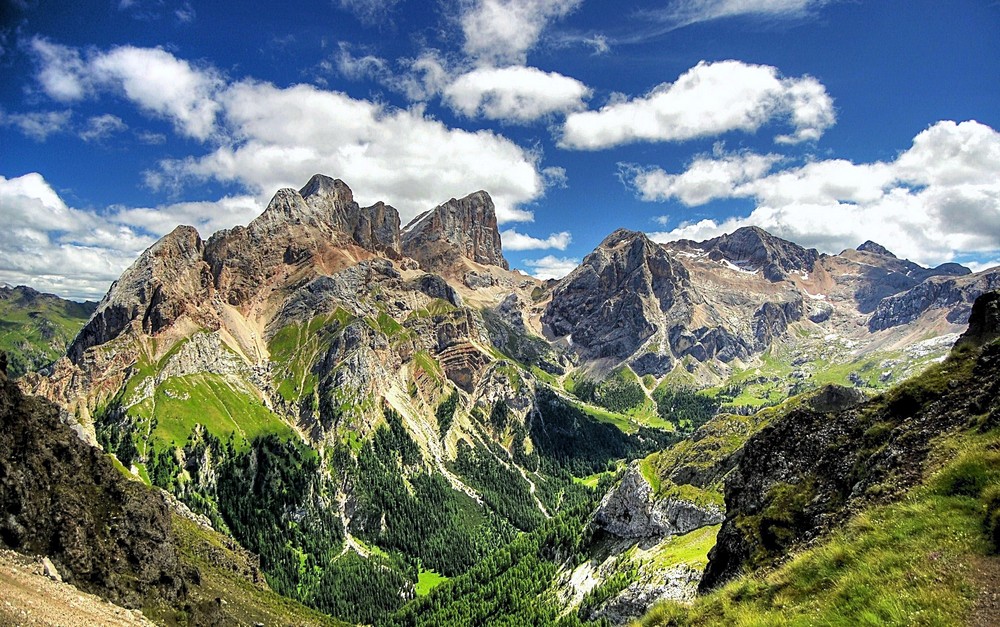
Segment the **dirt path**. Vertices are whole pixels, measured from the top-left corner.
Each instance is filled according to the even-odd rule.
[[[121,626],[154,625],[139,612],[125,609],[83,592],[71,585],[55,581],[44,575],[40,560],[5,550],[0,551],[0,626],[59,626],[74,627],[82,625]]]
[[[978,592],[978,596],[968,623],[970,627],[993,627],[1000,624],[1000,557],[994,556],[975,556],[972,561],[972,568],[973,580]]]

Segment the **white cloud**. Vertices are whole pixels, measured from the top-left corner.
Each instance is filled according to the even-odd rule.
[[[655,14],[673,28],[718,19],[746,15],[783,18],[804,16],[811,10],[827,4],[830,0],[674,0],[664,9]]]
[[[67,110],[63,111],[37,112],[13,114],[6,114],[0,111],[0,124],[14,126],[26,135],[38,141],[45,141],[50,135],[67,130],[72,116],[72,111]]]
[[[487,189],[495,201],[499,222],[531,220],[533,214],[522,206],[543,196],[547,180],[538,170],[539,155],[490,130],[471,132],[451,128],[427,116],[420,106],[402,110],[307,85],[284,87],[252,80],[228,82],[213,68],[196,66],[161,49],[124,46],[106,52],[90,51],[85,58],[65,47],[58,55],[38,55],[40,77],[46,74],[50,58],[81,58],[81,65],[71,69],[87,94],[107,90],[120,94],[147,114],[172,121],[178,133],[213,144],[210,153],[163,161],[157,170],[146,173],[147,184],[180,189],[187,180],[214,180],[241,184],[264,201],[280,187],[299,187],[314,173],[320,172],[342,178],[352,186],[361,202],[385,201],[398,208],[404,221],[448,198],[463,196],[475,189]],[[415,61],[436,81],[435,58],[431,54]]]
[[[245,225],[262,213],[265,208],[255,196],[227,196],[217,201],[182,202],[151,208],[134,208],[114,207],[109,219],[115,222],[137,228],[158,235],[166,234],[180,224],[194,226],[205,238],[219,230],[241,224]]]
[[[482,67],[461,75],[443,89],[444,100],[452,109],[468,117],[480,116],[488,119],[519,122],[527,122],[555,113],[565,113],[585,108],[584,100],[590,96],[591,90],[578,80],[553,72],[545,72],[537,68],[520,66],[512,66],[503,68]]]
[[[533,259],[525,260],[521,263],[528,269],[528,273],[540,279],[558,279],[564,277],[575,269],[579,264],[579,259],[573,258],[558,258],[552,255],[548,255],[539,259]]]
[[[99,116],[95,116],[88,119],[86,127],[80,131],[80,137],[86,141],[99,141],[104,139],[113,134],[126,130],[127,126],[119,117],[109,114],[104,114]]]
[[[652,234],[659,241],[709,238],[745,225],[755,225],[800,244],[835,253],[871,238],[900,255],[928,265],[952,260],[961,253],[994,254],[1000,250],[1000,177],[1000,132],[974,121],[961,122],[940,121],[916,136],[911,147],[893,161],[856,164],[845,160],[821,160],[782,170],[733,168],[732,163],[752,160],[753,155],[721,155],[714,161],[697,158],[685,172],[674,175],[655,169],[638,170],[630,181],[645,200],[676,200],[696,206],[717,198],[751,198],[758,204],[749,216],[684,223],[671,231]],[[704,193],[688,182],[698,180],[706,172],[734,172],[738,175],[716,177]]]
[[[61,102],[68,102],[78,100],[84,97],[88,90],[84,74],[85,66],[80,54],[77,50],[56,44],[44,39],[37,37],[31,40],[29,46],[41,66],[37,78],[44,92],[52,98]]]
[[[469,57],[487,65],[523,64],[526,60],[527,52],[535,46],[549,22],[566,16],[581,4],[583,0],[462,0],[463,8],[460,20],[465,39],[464,50]]]
[[[181,23],[185,24],[193,22],[196,17],[196,13],[190,2],[184,2],[181,6],[174,11],[175,18]]]
[[[404,221],[450,197],[460,197],[476,189],[488,189],[496,205],[499,222],[529,219],[532,215],[518,207],[543,195],[543,180],[537,169],[536,157],[505,138],[489,131],[470,132],[446,127],[443,123],[425,117],[422,108],[399,110],[306,85],[279,88],[267,83],[245,81],[231,85],[220,98],[231,133],[244,139],[237,144],[225,144],[206,156],[163,163],[162,175],[240,182],[258,194],[269,195],[280,187],[301,186],[313,173],[322,172],[342,178],[354,188],[361,203],[383,200],[398,208]]]
[[[611,48],[608,38],[604,35],[598,34],[591,37],[583,39],[581,42],[592,47],[594,55],[601,55],[610,52]]]
[[[348,42],[339,42],[338,51],[334,58],[337,71],[343,76],[351,80],[358,80],[370,78],[383,81],[391,78],[391,71],[386,60],[380,57],[368,54],[360,56],[356,56],[352,53]]]
[[[29,284],[38,289],[55,292],[72,297],[99,298],[107,287],[151,240],[138,238],[130,230],[111,227],[96,214],[69,208],[40,174],[33,173],[11,179],[0,176],[0,218],[6,226],[0,232],[0,280],[12,284]]]
[[[501,232],[502,243],[504,250],[515,251],[546,249],[552,249],[565,250],[571,241],[571,234],[568,232],[563,232],[550,234],[548,238],[542,239],[523,234],[513,229],[508,229]]]
[[[139,48],[124,45],[90,59],[88,70],[94,82],[114,88],[145,111],[171,121],[180,133],[201,140],[207,139],[214,131],[218,108],[216,97],[222,86],[221,78],[211,69],[196,68],[186,61],[177,59],[167,51],[157,48]]]
[[[740,185],[759,179],[782,159],[777,155],[762,155],[746,152],[742,153],[697,157],[682,174],[669,174],[658,168],[643,168],[631,165],[623,165],[620,169],[622,177],[638,191],[641,200],[652,201],[675,197],[687,205],[701,205],[713,199],[729,196]]]
[[[117,47],[105,52],[92,51],[85,57],[77,50],[36,37],[30,42],[40,68],[37,77],[45,93],[57,100],[66,102],[76,100],[100,91],[109,91],[121,95],[147,112],[172,122],[178,131],[190,137],[205,141],[214,131],[218,107],[215,101],[224,83],[216,71],[206,68],[198,68],[160,48]]]
[[[822,84],[813,77],[783,78],[774,67],[729,60],[711,63],[702,61],[679,77],[676,82],[661,84],[647,95],[622,102],[616,100],[598,110],[573,113],[566,118],[560,145],[565,148],[595,150],[638,141],[680,141],[721,134],[732,131],[755,132],[765,124],[777,120],[790,122],[793,132],[776,138],[782,144],[818,139],[835,121],[833,103]]]

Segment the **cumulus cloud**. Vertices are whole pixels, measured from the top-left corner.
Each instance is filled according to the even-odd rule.
[[[720,198],[750,198],[758,204],[749,216],[684,223],[674,230],[652,234],[659,241],[708,238],[747,225],[755,225],[800,244],[835,253],[871,238],[900,255],[928,265],[954,260],[960,253],[994,253],[1000,250],[1000,150],[1000,132],[974,121],[940,121],[918,134],[910,147],[891,162],[854,163],[839,159],[813,161],[800,166],[774,170],[774,156],[745,154],[698,158],[681,174],[670,174],[654,168],[635,170],[630,182],[643,200],[677,200],[688,205],[699,205]]]
[[[782,159],[779,155],[761,155],[749,152],[732,154],[717,153],[713,156],[702,156],[695,159],[682,174],[669,174],[658,168],[644,168],[629,164],[620,164],[620,176],[634,186],[642,200],[653,201],[668,198],[677,198],[687,205],[700,205],[714,199],[730,196],[734,188],[760,178]]]
[[[564,277],[575,269],[579,264],[579,259],[573,258],[560,258],[552,255],[548,255],[539,259],[533,259],[525,260],[521,263],[526,267],[528,273],[540,279],[558,279]]]
[[[512,66],[503,68],[482,67],[459,76],[443,89],[444,102],[454,110],[468,117],[482,117],[495,120],[523,122],[534,120],[555,113],[565,113],[585,108],[584,100],[590,96],[591,90],[578,80],[553,72],[545,72],[537,68],[520,66]]]
[[[85,56],[77,50],[36,37],[30,44],[40,68],[37,77],[44,92],[54,99],[66,102],[77,100],[100,91],[108,91],[118,94],[139,106],[144,111],[171,122],[180,133],[200,140],[206,140],[214,129],[218,110],[214,99],[224,84],[218,73],[209,68],[198,68],[160,48],[117,47],[105,52],[92,51]]]
[[[567,116],[559,145],[572,149],[596,150],[639,141],[682,141],[734,131],[754,133],[767,123],[779,120],[790,124],[793,132],[775,137],[778,143],[793,143],[818,139],[835,121],[833,102],[823,85],[813,77],[786,78],[774,67],[730,60],[711,63],[703,61],[684,73],[673,83],[663,83],[644,96],[622,101],[617,99],[598,110],[573,113]]]
[[[8,227],[0,231],[0,281],[12,284],[24,284],[72,298],[98,299],[143,250],[179,224],[194,225],[205,237],[219,229],[247,223],[263,210],[257,199],[249,196],[227,197],[215,202],[186,202],[147,208],[110,207],[102,211],[77,209],[69,206],[39,173],[31,173],[15,178],[0,177],[0,219]]]
[[[528,50],[535,46],[546,26],[552,21],[566,16],[581,4],[583,0],[463,0],[460,21],[465,40],[463,49],[468,56],[485,65],[525,64]]]
[[[49,74],[49,62],[62,64],[60,71],[75,78],[84,95],[110,91],[135,104],[145,114],[172,121],[177,132],[211,146],[209,153],[164,161],[145,177],[151,186],[180,189],[189,180],[211,180],[240,184],[263,200],[281,187],[299,187],[314,173],[321,172],[340,177],[352,185],[361,202],[383,200],[398,208],[404,221],[450,197],[460,197],[476,189],[487,189],[495,201],[499,221],[531,220],[533,214],[523,206],[543,196],[547,179],[539,172],[538,155],[489,130],[471,132],[452,128],[426,115],[420,106],[401,110],[308,85],[279,86],[250,79],[229,82],[214,68],[196,66],[161,49],[126,46],[84,54],[43,40],[35,40],[51,54],[37,54],[40,81]],[[428,73],[435,72],[428,57]],[[48,92],[55,98],[63,92]]]
[[[138,237],[131,230],[110,225],[95,214],[68,207],[40,174],[33,173],[11,179],[0,176],[0,216],[7,228],[0,230],[0,280],[12,284],[29,284],[39,289],[53,291],[69,297],[98,298],[136,255],[153,240]]]
[[[545,239],[538,238],[521,233],[513,229],[508,229],[501,232],[502,243],[504,250],[515,251],[546,249],[552,249],[565,250],[571,241],[571,234],[565,231],[551,234]]]

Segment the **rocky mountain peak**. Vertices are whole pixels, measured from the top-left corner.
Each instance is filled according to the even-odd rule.
[[[354,202],[352,190],[341,179],[335,179],[325,175],[319,174],[315,174],[309,180],[306,185],[299,190],[299,194],[306,200],[314,196],[333,200],[345,204],[349,204]]]
[[[856,248],[859,252],[868,252],[894,258],[897,258],[893,253],[881,245],[871,240],[868,240]]]
[[[709,252],[710,259],[724,260],[742,268],[760,270],[767,279],[773,282],[784,280],[788,272],[795,271],[809,272],[813,270],[820,254],[814,249],[806,249],[789,241],[779,238],[756,226],[740,227],[734,232],[701,243],[697,246]]]
[[[185,313],[195,312],[208,293],[212,275],[204,260],[205,246],[197,230],[190,226],[178,226],[143,252],[111,287],[87,324],[76,338],[67,353],[71,360],[78,362],[87,348],[104,343],[117,336],[133,323],[140,324],[143,332],[153,334],[166,327]]]
[[[453,265],[460,257],[485,265],[495,265],[509,270],[509,264],[503,256],[494,203],[486,191],[478,191],[459,199],[453,198],[432,210],[419,215],[404,228],[402,239],[403,252],[418,261],[425,270],[441,269]]]

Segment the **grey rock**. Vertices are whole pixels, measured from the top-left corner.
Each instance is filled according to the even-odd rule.
[[[667,536],[684,534],[699,528],[720,523],[723,519],[723,511],[711,506],[703,506],[675,498],[656,499],[651,486],[642,475],[638,463],[633,463],[626,471],[620,483],[603,498],[595,513],[594,522],[607,532],[622,538],[662,538]]]

